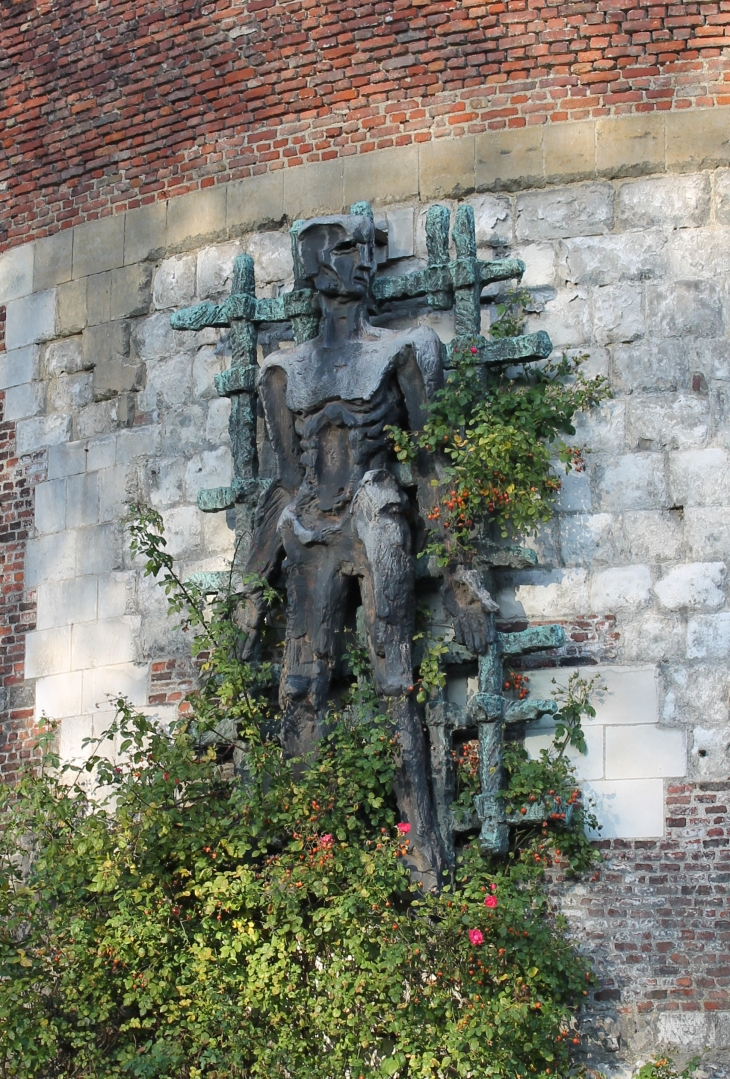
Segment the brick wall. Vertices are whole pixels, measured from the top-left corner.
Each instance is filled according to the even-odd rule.
[[[670,5],[646,0],[498,0],[387,0],[381,3],[340,3],[213,0],[141,5],[73,0],[58,5],[33,0],[5,0],[0,35],[0,99],[5,126],[0,143],[0,249],[89,219],[239,177],[439,138],[562,121],[730,103],[726,49],[730,9],[728,0]]]
[[[25,634],[35,628],[35,594],[26,590],[25,575],[26,540],[33,525],[34,502],[32,486],[38,477],[38,461],[31,456],[19,462],[16,453],[16,437],[15,424],[5,420],[6,394],[0,391],[0,774],[3,779],[13,780],[22,761],[30,760],[36,730],[33,685],[24,682],[25,656]]]
[[[666,835],[662,840],[613,840],[601,843],[604,862],[592,881],[576,887],[555,876],[552,891],[576,938],[594,958],[601,985],[592,995],[591,1015],[586,1027],[596,1048],[615,1049],[617,1035],[626,1041],[648,1036],[647,1050],[659,1039],[680,1044],[687,1041],[721,1050],[730,1048],[730,968],[728,945],[730,934],[727,899],[730,888],[730,781],[670,784],[667,790]],[[618,1024],[595,1022],[603,1016],[619,1016]]]

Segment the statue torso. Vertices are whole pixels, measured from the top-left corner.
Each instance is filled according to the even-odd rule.
[[[402,333],[373,328],[373,336],[351,344],[344,355],[322,347],[319,339],[267,357],[262,368],[279,367],[286,373],[286,403],[293,416],[301,448],[300,460],[304,470],[304,481],[296,500],[300,511],[306,515],[308,510],[328,514],[340,514],[347,508],[363,476],[368,470],[389,467],[395,460],[385,428],[389,425],[407,426],[403,395],[398,382],[398,371],[407,349],[414,350],[426,384],[437,381],[440,373],[440,345],[435,334],[430,329],[417,329]]]

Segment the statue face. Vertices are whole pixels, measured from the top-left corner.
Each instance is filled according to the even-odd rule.
[[[376,266],[373,224],[365,217],[343,217],[336,219],[321,219],[303,230],[300,241],[300,255],[305,272],[317,290],[327,295],[356,298],[363,298],[367,296]]]

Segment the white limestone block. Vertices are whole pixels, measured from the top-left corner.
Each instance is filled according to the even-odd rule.
[[[71,669],[85,671],[90,668],[104,667],[124,663],[133,663],[136,657],[135,639],[139,628],[139,617],[125,616],[124,617],[74,624],[71,630]]]
[[[413,256],[414,250],[414,212],[413,207],[398,207],[386,210],[386,217],[388,229],[388,259],[399,259]]]
[[[91,366],[84,357],[81,335],[52,341],[46,347],[44,355],[44,364],[46,375],[50,377],[57,377],[64,375],[75,374]]]
[[[666,573],[654,586],[654,590],[663,606],[671,610],[677,610],[685,608],[698,608],[713,609],[722,606],[726,600],[723,588],[727,574],[726,564],[722,562],[709,562],[705,563],[692,563],[678,566]]]
[[[631,450],[644,449],[677,449],[681,450],[701,447],[707,442],[710,432],[710,410],[708,398],[698,395],[680,394],[670,397],[665,395],[659,398],[653,395],[632,396],[628,402],[627,415],[627,427],[628,445]]]
[[[519,258],[525,263],[525,272],[519,283],[519,288],[536,288],[554,285],[556,280],[555,255],[555,250],[552,244],[544,243],[535,243],[516,248],[514,251],[510,251],[510,257]]]
[[[37,629],[44,629],[70,625],[80,622],[94,621],[97,616],[97,579],[93,576],[84,576],[61,581],[41,581],[37,588]]]
[[[84,740],[93,737],[92,717],[80,715],[65,718],[60,725],[59,738],[59,754],[62,760],[69,763],[85,761],[91,754],[91,749],[84,746]]]
[[[233,463],[230,449],[226,446],[222,446],[215,450],[205,451],[196,455],[188,462],[185,475],[185,497],[192,502],[196,499],[199,490],[208,488],[229,486],[232,480],[233,472]]]
[[[698,659],[717,660],[726,663],[730,652],[730,612],[699,615],[689,620],[687,627],[687,645],[686,654],[688,659]]]
[[[293,265],[291,247],[291,239],[288,233],[272,232],[252,233],[247,242],[247,253],[253,257],[255,266],[255,279],[257,288],[262,290],[261,294],[272,295],[271,285],[279,285],[282,292],[287,290],[293,286]]]
[[[560,252],[559,273],[564,281],[575,284],[604,286],[628,279],[639,280],[663,276],[666,266],[666,237],[664,233],[656,229],[639,232],[620,233],[598,237],[579,237],[562,241],[559,246]]]
[[[203,546],[206,552],[225,555],[232,559],[234,552],[236,539],[234,530],[229,526],[226,513],[222,512],[203,514]]]
[[[620,654],[623,662],[640,664],[649,663],[673,663],[678,661],[684,656],[686,648],[686,628],[683,623],[683,616],[676,613],[662,615],[650,610],[642,613],[637,617],[631,618],[629,611],[622,622],[622,630],[620,644]]]
[[[661,709],[661,714],[664,721],[673,725],[698,723],[713,728],[727,728],[730,697],[730,667],[724,664],[693,662],[689,664],[680,662],[672,664],[663,671],[664,693]]]
[[[36,532],[40,534],[46,534],[62,532],[66,526],[66,480],[60,479],[38,484],[35,489],[35,522]]]
[[[116,521],[123,517],[126,509],[126,504],[132,495],[130,479],[133,474],[131,466],[117,466],[109,468],[104,468],[93,474],[97,481],[99,498],[98,511],[98,520],[102,522]]]
[[[715,447],[673,453],[669,455],[669,483],[673,504],[685,506],[709,506],[714,505],[727,506],[730,501],[730,456],[726,450]]]
[[[5,305],[10,301],[15,300],[32,292],[33,286],[34,253],[35,249],[33,243],[27,243],[9,250],[0,255],[0,305]]]
[[[687,772],[687,758],[686,731],[677,729],[661,728],[655,724],[637,726],[621,725],[606,727],[606,779],[643,779],[677,777],[685,776]]]
[[[216,297],[229,291],[232,277],[234,260],[242,252],[242,246],[236,242],[228,244],[208,246],[199,251],[197,257],[197,295],[200,300],[206,300],[211,297]]]
[[[105,619],[119,617],[127,613],[134,590],[136,575],[130,571],[119,571],[98,578],[98,618]]]
[[[603,827],[597,836],[603,839],[616,838],[658,838],[664,835],[664,810],[663,779],[642,779],[592,780],[585,783],[584,788],[586,795],[595,799],[595,814]]]
[[[26,634],[25,678],[33,678],[64,673],[70,670],[71,627],[67,626],[52,629],[32,631]]]
[[[591,316],[590,307],[585,290],[572,287],[559,290],[554,300],[550,300],[541,314],[529,316],[524,332],[534,332],[544,329],[549,335],[554,347],[558,349],[575,347],[591,339]]]
[[[77,715],[81,712],[82,690],[82,672],[70,672],[64,674],[54,675],[37,679],[36,684],[36,716],[45,715],[52,719],[59,719],[64,717]]]
[[[35,345],[29,345],[24,347],[0,353],[0,390],[29,383],[38,377],[39,371],[39,348]]]
[[[512,238],[511,201],[508,197],[487,194],[472,197],[467,200],[474,210],[476,243],[478,249],[486,247],[499,247],[509,244]],[[422,243],[425,252],[425,239]]]
[[[87,456],[87,470],[90,472],[113,467],[116,461],[116,433],[106,434],[89,440],[86,448]]]
[[[730,738],[725,725],[721,728],[712,728],[696,727],[692,732],[692,746],[690,754],[691,773],[693,777],[704,779],[722,779],[726,778],[730,769]]]
[[[661,562],[680,559],[683,552],[684,534],[681,515],[664,510],[629,511],[621,517],[621,529],[626,557],[628,562]]]
[[[42,536],[28,541],[26,552],[25,573],[25,584],[28,589],[37,587],[40,582],[50,580],[60,580],[73,577],[75,573],[76,545],[76,532],[63,531],[52,535]]]
[[[196,260],[194,255],[178,255],[164,260],[156,271],[153,282],[153,304],[158,310],[184,306],[192,303],[195,295],[196,283]]]
[[[157,424],[127,429],[120,431],[117,437],[116,456],[117,465],[124,465],[132,463],[139,457],[151,455],[159,452],[161,432]]]
[[[227,365],[224,361],[224,351],[212,345],[205,345],[196,352],[193,359],[192,368],[193,390],[195,397],[200,399],[227,400],[218,398],[214,382],[214,376],[222,372]]]
[[[714,1017],[703,1012],[691,1011],[663,1011],[658,1014],[658,1043],[679,1046],[706,1046],[712,1044],[712,1021]]]
[[[163,457],[150,460],[146,470],[146,481],[150,502],[157,508],[174,505],[182,500],[185,475],[187,461],[180,455],[172,457]]]
[[[201,541],[201,519],[202,515],[196,505],[190,506],[181,506],[163,511],[165,531],[165,536],[167,543],[166,551],[175,558],[189,557],[199,548]]]
[[[230,443],[229,423],[231,410],[231,398],[215,398],[209,402],[207,415],[205,436],[207,441],[217,446]]]
[[[591,495],[589,478],[587,472],[578,472],[574,470],[566,474],[560,468],[555,467],[561,482],[561,486],[555,498],[555,507],[559,513],[578,513],[585,514],[591,512]]]
[[[89,574],[105,574],[120,567],[120,544],[116,526],[112,524],[102,524],[77,530],[75,534],[77,537],[75,571],[77,576]]]
[[[185,407],[190,400],[193,391],[192,376],[192,363],[189,355],[180,354],[147,361],[146,386],[140,397],[140,407],[148,413],[157,409]]]
[[[44,410],[46,395],[45,383],[34,382],[18,386],[8,388],[5,393],[5,421],[15,421],[36,416]]]
[[[52,339],[55,335],[56,289],[51,289],[43,292],[33,293],[7,303],[6,310],[6,348],[10,351],[39,342],[43,342]]]
[[[147,705],[148,695],[149,663],[136,664],[130,663],[120,663],[83,671],[83,711],[90,713],[99,707],[109,709],[110,698],[126,697],[134,708]]]
[[[508,618],[524,616],[538,620],[561,617],[573,614],[585,613],[589,607],[589,594],[587,572],[582,567],[565,569],[524,571],[513,574],[505,574],[502,578],[502,585],[496,597],[502,616]]]
[[[98,523],[99,515],[99,472],[92,472],[69,477],[67,481],[67,498],[66,519],[68,528],[78,528]]]
[[[600,725],[594,724],[584,732],[588,753],[582,754],[570,746],[565,755],[574,767],[577,779],[581,781],[604,778],[604,728]],[[532,759],[538,759],[542,749],[550,749],[553,745],[553,734],[543,728],[538,731],[529,724],[524,742],[525,748]]]
[[[601,614],[627,608],[635,609],[650,601],[651,573],[647,565],[638,565],[612,568],[595,574],[591,583],[591,609]]]
[[[50,447],[48,453],[48,479],[62,478],[82,473],[86,470],[87,460],[86,448],[87,444],[85,440],[78,440],[73,442],[69,442]]]
[[[583,718],[586,729],[598,724],[607,727],[618,725],[656,724],[658,720],[658,689],[656,667],[651,667],[599,666],[535,670],[529,673],[530,696],[537,699],[550,699],[555,688],[553,678],[559,687],[566,689],[571,674],[578,673],[587,680],[597,677],[604,688],[593,693],[591,701],[596,711],[596,718]],[[547,728],[552,727],[552,721],[545,716],[537,726]]]
[[[70,441],[72,429],[72,416],[59,413],[54,413],[17,421],[16,429],[16,445],[18,455],[26,455],[48,447],[61,444]]]
[[[719,506],[715,507],[687,507],[684,512],[684,531],[691,556],[700,559],[719,559],[726,558],[730,549],[730,506]]]

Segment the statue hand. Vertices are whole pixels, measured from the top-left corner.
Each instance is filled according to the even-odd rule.
[[[499,610],[498,606],[482,583],[478,573],[460,566],[455,572],[446,576],[442,594],[445,607],[454,620],[455,640],[476,654],[483,654],[495,635],[493,615]]]
[[[244,661],[250,658],[258,641],[260,628],[264,617],[266,607],[261,592],[252,592],[247,595],[242,596],[236,608],[234,619],[235,623],[242,633],[242,639],[238,648],[239,658]]]

